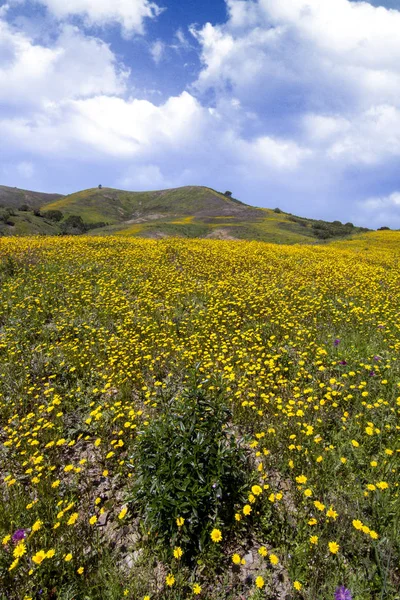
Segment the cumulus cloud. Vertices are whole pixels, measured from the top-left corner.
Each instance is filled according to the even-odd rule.
[[[167,160],[166,155],[202,163],[209,162],[212,155],[218,160],[237,166],[241,165],[254,171],[261,168],[264,174],[272,170],[294,169],[311,153],[294,143],[266,136],[260,136],[250,140],[243,139],[238,132],[222,119],[219,112],[205,108],[187,91],[178,96],[169,98],[164,104],[158,106],[147,100],[126,100],[113,96],[97,96],[93,98],[67,101],[47,110],[45,116],[40,112],[27,119],[16,118],[0,120],[0,132],[18,146],[26,150],[48,155],[57,152],[73,155],[79,147],[82,156],[103,156],[127,158]]]
[[[0,20],[0,103],[7,108],[0,117],[0,136],[10,140],[6,152],[24,154],[24,161],[31,162],[37,155],[48,161],[67,158],[71,165],[79,157],[79,164],[107,166],[117,185],[139,189],[192,184],[208,185],[220,189],[233,189],[236,196],[254,205],[277,206],[298,214],[347,220],[374,220],[398,209],[392,201],[371,210],[370,198],[388,198],[396,188],[397,163],[400,149],[400,13],[362,2],[339,0],[227,0],[228,14],[227,23],[190,29],[200,50],[201,67],[195,82],[185,90],[160,103],[135,98],[134,88],[129,86],[129,72],[102,40],[86,35],[71,25],[61,24],[59,35],[47,47]],[[139,23],[159,12],[150,2],[109,2],[41,0],[59,19],[77,14],[98,25],[114,21],[131,31],[140,31]],[[156,63],[161,61],[169,48],[186,50],[192,48],[182,30],[177,31],[173,46],[160,38],[146,45]],[[132,24],[120,16],[134,7],[153,6],[153,11]],[[374,180],[374,189],[367,190],[366,182]],[[382,197],[378,184],[386,179]]]
[[[159,166],[151,164],[139,164],[134,167],[129,167],[117,181],[117,185],[123,189],[140,191],[145,190],[154,189],[154,190],[172,187],[171,182],[162,172]]]
[[[344,188],[349,188],[346,180],[352,167],[376,172],[377,181],[381,176],[379,169],[381,165],[400,156],[400,36],[400,12],[373,6],[366,2],[352,2],[344,0],[227,0],[229,18],[226,23],[217,25],[207,24],[200,29],[192,27],[191,32],[200,45],[202,68],[193,89],[203,97],[212,97],[216,106],[233,96],[242,107],[243,129],[252,132],[255,127],[270,137],[285,138],[279,142],[290,147],[293,142],[301,148],[302,159],[298,165],[298,181],[307,186],[307,178],[316,176],[306,167],[311,162],[303,157],[312,157],[320,180],[331,181],[334,173],[338,197]],[[244,117],[250,113],[256,117],[253,124]],[[330,196],[331,190],[326,190],[325,199]],[[352,203],[357,203],[357,189]],[[289,202],[293,209],[294,196]]]
[[[44,5],[54,15],[59,19],[64,19],[73,16],[80,16],[84,18],[87,25],[91,25],[104,26],[110,24],[117,24],[121,25],[123,32],[127,35],[144,32],[144,20],[157,17],[163,10],[154,2],[147,0],[39,0],[35,1]]]
[[[13,28],[4,21],[0,21],[0,102],[22,109],[20,105],[51,105],[64,99],[88,97],[98,94],[118,94],[124,92],[128,71],[118,64],[114,55],[107,44],[97,38],[85,36],[75,27],[68,25],[63,26],[57,40],[49,47],[36,43],[24,33]]]
[[[398,35],[400,24],[400,12],[374,7],[365,2],[351,2],[347,0],[288,0],[260,0],[256,1],[228,0],[230,19],[226,24],[214,26],[209,23],[199,30],[191,29],[201,45],[203,68],[196,84],[199,90],[214,89],[220,92],[232,88],[236,96],[251,101],[253,90],[261,92],[252,102],[274,104],[279,96],[286,112],[292,106],[298,111],[304,108],[335,109],[355,108],[367,107],[372,103],[398,102],[400,87],[400,39]]]
[[[400,191],[396,191],[386,196],[377,196],[371,197],[358,204],[361,214],[361,218],[366,226],[372,227],[381,226],[389,226],[393,229],[400,228]]]

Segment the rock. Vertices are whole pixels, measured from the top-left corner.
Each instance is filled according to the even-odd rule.
[[[99,515],[98,522],[97,521],[98,526],[104,526],[106,525],[109,513],[107,511]]]

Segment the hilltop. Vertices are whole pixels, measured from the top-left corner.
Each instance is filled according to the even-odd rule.
[[[2,202],[4,207],[0,213],[0,235],[17,235],[40,234],[46,235],[77,234],[132,236],[157,238],[168,237],[257,240],[278,243],[305,243],[333,238],[341,238],[368,230],[355,227],[350,223],[344,225],[338,221],[332,223],[299,217],[284,212],[279,209],[256,208],[233,198],[230,192],[222,193],[207,187],[199,186],[186,186],[178,188],[143,192],[132,192],[109,188],[94,188],[81,191],[65,196],[54,194],[44,194],[0,186],[0,190],[6,190],[13,203]],[[25,210],[20,211],[22,196],[26,201]]]
[[[58,194],[45,193],[32,191],[0,185],[0,207],[10,207],[18,210],[20,207],[27,206],[33,209],[39,208],[47,203],[53,202],[63,197],[62,195]]]

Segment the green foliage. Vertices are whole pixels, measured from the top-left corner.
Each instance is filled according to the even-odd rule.
[[[15,211],[11,208],[7,207],[8,208],[0,209],[0,221],[7,225],[13,225],[13,221],[10,220],[10,217],[15,215]]]
[[[201,551],[210,540],[210,527],[212,523],[223,523],[227,525],[232,524],[235,503],[239,501],[248,482],[250,469],[247,452],[237,443],[235,436],[228,426],[231,416],[229,409],[220,401],[208,398],[194,386],[190,390],[166,403],[164,411],[142,432],[132,461],[136,469],[135,483],[131,498],[134,506],[144,520],[146,529],[157,535],[157,539],[165,544],[174,539],[178,531],[176,519],[182,516],[185,520],[180,539],[187,546]]]
[[[84,233],[87,229],[85,224],[81,216],[75,215],[70,215],[61,225],[61,230],[63,234],[73,235],[80,234]]]
[[[57,222],[61,221],[63,217],[63,213],[61,211],[57,210],[50,210],[43,213],[43,217],[44,217],[50,220]]]

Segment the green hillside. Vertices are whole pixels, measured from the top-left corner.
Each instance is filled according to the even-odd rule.
[[[158,238],[167,237],[202,238],[234,240],[254,240],[285,244],[304,243],[343,238],[365,231],[350,224],[344,225],[337,221],[331,223],[298,217],[276,209],[255,208],[225,194],[207,187],[197,186],[187,186],[173,189],[142,192],[132,192],[109,188],[95,188],[82,191],[66,196],[51,195],[51,202],[47,195],[10,188],[0,188],[10,190],[12,203],[3,203],[4,208],[0,209],[0,235],[46,235],[77,234],[131,236]],[[32,202],[37,202],[40,206],[25,206],[25,211],[15,210],[19,192]],[[46,200],[39,203],[39,197]]]
[[[24,211],[4,209],[0,209],[0,236],[15,236],[38,235],[48,235],[52,236],[60,233],[60,228],[52,221],[36,215],[29,211]]]
[[[44,206],[42,210],[59,210],[66,216],[79,215],[86,224],[93,225],[106,222],[106,227],[99,227],[90,230],[90,235],[112,235],[150,237],[168,237],[175,236],[191,238],[198,237],[221,239],[251,239],[276,243],[309,243],[316,240],[345,237],[363,231],[350,225],[344,227],[340,222],[328,223],[298,217],[276,210],[255,208],[207,187],[197,186],[188,186],[172,189],[144,192],[130,192],[107,188],[86,190],[72,194]]]
[[[21,206],[25,205],[32,209],[39,208],[43,205],[54,201],[63,197],[62,195],[37,192],[0,185],[0,207],[10,207],[18,210]]]
[[[225,196],[209,188],[197,186],[186,186],[179,188],[146,192],[131,192],[108,188],[86,190],[72,194],[47,204],[42,208],[48,210],[60,210],[66,215],[80,215],[85,222],[92,223],[105,221],[111,225],[122,222],[145,221],[161,220],[184,215],[189,215],[200,219],[204,219],[222,216],[232,217],[238,220],[243,219],[258,219],[262,218],[260,210]]]

